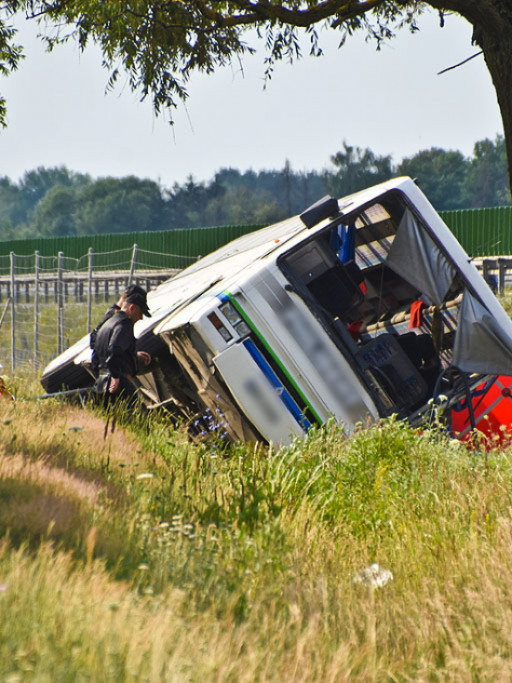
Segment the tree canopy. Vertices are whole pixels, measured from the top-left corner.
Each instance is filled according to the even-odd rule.
[[[67,40],[75,39],[83,50],[91,41],[99,46],[109,73],[108,86],[113,87],[122,73],[127,76],[129,85],[143,97],[151,97],[156,112],[171,108],[187,96],[187,83],[194,70],[208,73],[253,51],[248,40],[264,40],[267,48],[266,72],[269,77],[277,61],[301,57],[299,36],[304,32],[309,39],[311,55],[322,54],[318,30],[325,27],[339,32],[341,45],[356,30],[364,31],[379,44],[404,27],[416,29],[419,15],[429,7],[439,12],[440,26],[444,26],[444,15],[450,11],[462,15],[473,27],[473,41],[482,51],[495,86],[503,121],[509,170],[512,165],[512,5],[511,0],[321,0],[207,0],[134,0],[129,2],[112,0],[2,0],[0,7],[0,75],[17,68],[22,57],[22,48],[16,44],[16,33],[11,24],[12,15],[21,13],[40,22],[43,35],[50,49]],[[5,122],[5,103],[0,97],[0,123]]]
[[[343,149],[332,156],[331,160],[337,171],[333,174],[326,174],[326,184],[330,194],[336,197],[340,197],[389,179],[394,173],[391,156],[378,157],[369,149],[362,149],[351,146],[344,142]]]
[[[284,58],[293,59],[301,56],[299,34],[304,31],[309,37],[311,54],[318,55],[322,52],[316,27],[325,24],[338,31],[342,43],[355,29],[363,29],[379,42],[392,36],[395,29],[407,24],[414,28],[415,19],[426,3],[382,0],[325,0],[319,3],[314,0],[270,2],[263,0],[184,0],[175,3],[164,0],[137,0],[133,2],[90,0],[5,0],[0,5],[0,68],[6,73],[18,66],[22,57],[22,47],[16,44],[16,32],[9,22],[14,14],[23,12],[27,18],[38,20],[49,49],[74,38],[82,50],[92,41],[100,47],[109,73],[108,86],[112,87],[123,73],[128,76],[130,86],[144,97],[151,96],[156,112],[174,107],[179,100],[187,97],[187,83],[194,70],[208,73],[255,50],[246,40],[256,37],[264,40],[267,48],[266,75],[270,75],[276,63]],[[3,108],[0,112],[0,122],[6,113]]]
[[[343,141],[342,149],[330,156],[331,166],[321,171],[295,172],[287,162],[281,170],[243,171],[231,168],[220,169],[210,181],[198,182],[192,177],[168,189],[151,180],[132,177],[95,179],[60,168],[40,168],[27,172],[17,184],[6,177],[0,177],[0,240],[23,237],[92,234],[227,225],[265,225],[300,212],[327,193],[340,197],[396,175],[412,175],[438,210],[483,207],[510,204],[510,193],[508,189],[504,139],[498,135],[496,139],[476,142],[473,157],[466,158],[458,151],[435,148],[424,150],[395,164],[390,155],[379,156],[370,150],[351,146]]]

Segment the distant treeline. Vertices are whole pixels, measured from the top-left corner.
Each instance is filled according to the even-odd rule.
[[[465,157],[461,152],[436,148],[421,151],[395,165],[391,156],[378,156],[370,150],[351,146],[344,142],[342,149],[330,158],[331,168],[320,171],[295,172],[287,162],[282,170],[241,171],[229,168],[219,170],[211,181],[198,182],[191,176],[183,183],[168,189],[151,180],[134,177],[96,179],[64,168],[39,168],[26,172],[19,182],[0,176],[0,239],[5,240],[23,237],[94,234],[226,225],[265,224],[298,213],[325,194],[340,197],[398,175],[408,175],[416,179],[437,210],[499,206],[511,204],[503,136],[497,136],[494,141],[487,139],[477,142],[472,157]]]

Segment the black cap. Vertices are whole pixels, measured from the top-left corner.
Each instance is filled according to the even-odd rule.
[[[135,292],[131,294],[126,297],[125,301],[130,304],[134,304],[140,307],[143,313],[147,317],[151,317],[147,303],[145,290],[142,290],[142,292]]]
[[[141,295],[146,298],[146,291],[140,286],[136,284],[129,284],[125,289],[123,293],[125,297],[125,298],[131,295],[136,293]]]

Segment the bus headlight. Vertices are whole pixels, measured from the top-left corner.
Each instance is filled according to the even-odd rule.
[[[242,320],[234,326],[235,331],[239,334],[240,337],[246,336],[250,334],[251,333],[251,329],[244,320]]]
[[[218,308],[232,326],[234,327],[242,321],[242,319],[240,315],[233,305],[228,301]]]
[[[223,339],[227,343],[232,339],[232,335],[222,322],[216,313],[213,312],[207,316],[210,321],[219,333]]]

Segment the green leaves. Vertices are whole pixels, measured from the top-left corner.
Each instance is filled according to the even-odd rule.
[[[11,72],[17,69],[21,60],[24,58],[22,51],[22,47],[14,42],[16,30],[7,23],[9,18],[10,14],[4,7],[0,6],[0,76],[7,76]],[[6,127],[6,117],[7,111],[5,98],[0,95],[0,127]]]
[[[8,0],[0,9],[0,75],[15,70],[22,56],[20,47],[13,42],[15,32],[2,18],[24,11],[27,17],[39,21],[43,38],[49,50],[71,39],[76,40],[82,51],[91,41],[99,46],[103,54],[103,64],[108,71],[107,90],[113,89],[121,72],[126,74],[131,89],[141,94],[141,99],[151,96],[156,113],[169,111],[188,96],[186,85],[193,71],[209,73],[255,50],[245,42],[246,33],[256,27],[258,37],[265,36],[268,54],[265,75],[269,79],[276,63],[282,60],[292,61],[301,57],[301,32],[309,33],[311,55],[320,56],[322,52],[315,26],[324,23],[341,31],[342,38],[361,28],[379,42],[393,35],[389,27],[398,21],[407,22],[417,12],[416,4],[374,0],[362,3],[328,1],[323,3],[288,0],[281,2],[234,0],[219,2],[215,0],[132,0],[126,3],[115,0],[59,0],[49,3],[44,0]],[[0,123],[5,122],[5,102],[0,99]]]

